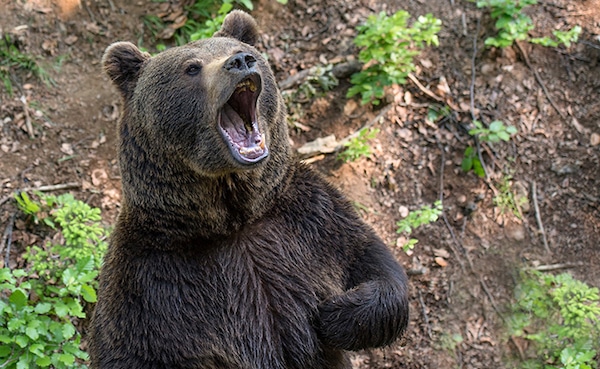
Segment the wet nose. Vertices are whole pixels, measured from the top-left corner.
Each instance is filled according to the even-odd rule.
[[[243,52],[235,54],[226,61],[224,66],[226,70],[230,71],[234,71],[236,70],[241,71],[251,69],[255,66],[256,62],[256,58],[252,55],[248,53],[241,53]]]

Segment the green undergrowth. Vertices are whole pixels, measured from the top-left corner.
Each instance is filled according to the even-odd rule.
[[[600,300],[598,288],[591,287],[566,273],[555,275],[532,271],[523,272],[515,291],[516,303],[511,306],[508,322],[509,334],[513,337],[518,337],[528,341],[524,355],[526,359],[521,361],[519,367],[525,369],[597,369],[600,344]]]
[[[440,44],[437,35],[441,28],[441,21],[429,14],[419,17],[409,25],[410,14],[402,10],[388,16],[383,12],[369,16],[364,25],[357,27],[358,33],[353,42],[361,49],[358,57],[361,62],[365,64],[365,68],[351,77],[352,87],[348,90],[347,97],[360,95],[362,104],[371,103],[378,106],[385,94],[385,88],[394,84],[405,84],[408,74],[415,70],[414,59],[427,46]]]
[[[362,157],[369,157],[372,153],[369,141],[376,137],[380,130],[376,128],[367,128],[365,127],[358,131],[356,136],[351,138],[343,144],[344,149],[338,154],[337,158],[345,162],[355,161]]]
[[[419,209],[409,212],[405,218],[396,223],[398,234],[403,234],[409,236],[416,229],[420,227],[437,221],[440,215],[442,215],[443,209],[442,201],[437,200],[432,206],[428,205],[424,205]],[[413,249],[418,242],[418,240],[414,238],[409,238],[405,244],[401,246],[405,252]]]
[[[16,269],[5,267],[0,270],[0,360],[2,368],[18,369],[33,368],[86,368],[87,353],[81,349],[82,325],[87,316],[85,307],[96,302],[97,276],[107,245],[106,241],[107,231],[101,224],[100,210],[75,199],[72,195],[50,196],[39,194],[39,200],[33,200],[24,192],[15,196],[20,210],[28,216],[28,221],[42,231],[57,234],[43,244],[28,247],[22,256],[25,262],[23,267]]]
[[[532,18],[524,11],[530,6],[537,4],[537,0],[475,0],[478,8],[484,8],[489,10],[492,18],[495,22],[496,35],[489,37],[485,40],[485,45],[502,48],[511,46],[516,41],[527,41],[533,43],[551,47],[557,47],[563,45],[568,48],[572,43],[577,41],[582,30],[580,26],[576,26],[567,31],[556,30],[552,31],[553,37],[546,36],[542,37],[530,37],[529,32],[535,29]]]

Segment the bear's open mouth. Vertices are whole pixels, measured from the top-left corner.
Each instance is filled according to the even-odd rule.
[[[240,82],[236,86],[234,91],[229,99],[219,111],[219,128],[235,159],[242,164],[251,164],[260,161],[268,156],[268,150],[265,144],[265,140],[259,129],[257,118],[257,100],[262,88],[260,74],[254,73],[246,77]]]

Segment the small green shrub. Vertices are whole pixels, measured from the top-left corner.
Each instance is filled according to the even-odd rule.
[[[597,363],[594,359],[597,354],[598,342],[600,342],[600,299],[598,289],[593,288],[565,273],[557,275],[544,274],[534,271],[522,273],[522,278],[515,291],[516,304],[512,305],[509,322],[509,332],[512,336],[521,337],[531,342],[529,354],[534,354],[536,358],[524,362],[522,368],[549,369],[588,369],[597,368]]]
[[[352,86],[346,96],[361,95],[361,104],[371,103],[377,106],[384,95],[384,87],[396,84],[404,84],[409,73],[415,70],[413,60],[426,45],[439,45],[437,34],[441,28],[441,21],[430,14],[418,17],[411,27],[407,26],[410,15],[407,11],[399,11],[388,17],[384,12],[369,16],[365,24],[358,27],[358,34],[353,42],[362,49],[359,54],[359,60],[365,64],[365,68],[351,77]]]
[[[41,203],[36,203],[37,209],[31,205],[34,201],[22,193],[18,201],[19,207],[26,213],[43,219],[44,224],[50,225],[60,232],[64,241],[55,244],[51,243],[41,246],[32,246],[22,255],[28,266],[24,269],[11,270],[7,267],[0,269],[0,357],[3,368],[76,368],[85,368],[84,362],[89,356],[80,348],[81,340],[80,323],[86,316],[84,310],[85,304],[96,302],[97,276],[107,245],[105,241],[107,231],[100,225],[100,210],[91,207],[68,194],[59,196],[41,196]]]
[[[367,157],[371,155],[371,148],[368,141],[376,137],[379,132],[379,129],[373,128],[368,129],[364,128],[359,131],[357,136],[352,138],[342,145],[346,148],[338,154],[338,158],[345,162],[354,161],[362,157]]]
[[[570,48],[571,42],[576,42],[581,31],[581,27],[577,26],[568,31],[553,31],[556,40],[549,37],[535,38],[531,38],[527,33],[535,28],[532,20],[523,10],[529,6],[537,4],[537,0],[476,0],[477,8],[490,8],[491,16],[495,21],[495,27],[498,32],[496,36],[488,37],[485,41],[485,45],[497,47],[501,48],[510,46],[517,40],[526,40],[530,42],[547,46],[558,47],[561,43]]]
[[[502,121],[496,120],[490,123],[489,127],[484,127],[482,122],[476,120],[472,123],[477,127],[468,131],[471,136],[478,136],[480,140],[485,142],[492,143],[496,143],[502,141],[508,142],[512,136],[517,133],[517,129],[513,126],[505,126]]]
[[[513,126],[505,126],[502,121],[496,120],[490,123],[489,127],[485,127],[482,122],[476,120],[472,122],[476,128],[468,130],[471,136],[477,136],[482,141],[488,143],[496,143],[502,141],[508,142],[511,137],[517,133],[517,129]],[[472,169],[475,174],[482,178],[485,177],[485,172],[476,151],[472,146],[468,146],[465,150],[461,166],[464,172],[468,172]]]
[[[420,209],[412,211],[403,219],[396,223],[398,235],[402,233],[408,235],[409,235],[418,227],[435,222],[443,212],[443,207],[442,202],[439,200],[434,202],[433,206],[425,205],[420,208]],[[412,238],[402,247],[405,252],[414,248],[418,240]]]

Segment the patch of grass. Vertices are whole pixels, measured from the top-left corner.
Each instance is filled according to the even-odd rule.
[[[420,209],[412,211],[403,219],[396,223],[397,228],[396,233],[401,234],[409,235],[418,227],[435,222],[443,212],[443,206],[441,201],[438,200],[434,202],[433,206],[427,205],[422,206]],[[406,252],[414,248],[418,240],[411,237],[402,249]]]
[[[105,240],[107,233],[100,223],[100,210],[89,206],[68,194],[59,196],[40,196],[40,202],[32,200],[25,192],[16,196],[18,207],[34,221],[55,229],[59,232],[63,241],[29,247],[23,256],[27,263],[26,268],[12,270],[7,267],[0,269],[0,359],[3,368],[19,369],[26,368],[86,368],[84,361],[88,360],[88,354],[81,349],[81,321],[87,317],[84,311],[85,305],[96,301],[97,277],[103,256],[107,247]]]
[[[535,271],[523,272],[515,291],[516,303],[512,305],[508,325],[510,335],[528,340],[531,344],[527,348],[526,357],[536,357],[522,362],[522,368],[535,369],[588,369],[597,368],[596,356],[600,334],[600,300],[599,291],[565,273],[557,275],[545,274]]]
[[[437,19],[430,14],[419,16],[412,26],[407,25],[411,14],[405,11],[399,11],[388,17],[383,11],[379,14],[369,16],[364,25],[357,27],[359,33],[354,40],[355,44],[361,48],[358,59],[366,65],[362,70],[351,77],[352,86],[347,93],[347,97],[361,95],[361,104],[371,103],[375,105],[379,104],[385,93],[384,88],[395,84],[405,84],[408,74],[416,69],[413,60],[426,46],[440,44],[437,35],[441,28],[441,20]]]
[[[520,219],[522,218],[522,213],[521,208],[528,200],[524,197],[517,197],[514,192],[512,186],[512,175],[504,175],[500,181],[498,189],[499,191],[497,195],[493,199],[494,205],[498,207],[502,213],[511,212],[515,216]]]
[[[48,74],[37,62],[34,57],[21,52],[17,44],[11,39],[10,35],[6,34],[0,38],[0,79],[2,82],[6,91],[12,96],[14,92],[11,75],[17,71],[23,71],[31,73],[47,85],[49,85],[53,82]]]
[[[501,48],[511,46],[516,40],[525,40],[530,42],[547,46],[556,47],[562,44],[569,48],[572,42],[576,42],[581,31],[581,26],[576,26],[568,31],[553,31],[554,39],[549,37],[531,38],[528,33],[534,29],[533,20],[524,11],[527,7],[537,4],[537,0],[476,0],[477,8],[489,8],[492,17],[495,21],[495,27],[498,32],[495,36],[489,37],[485,40],[485,45],[497,47]]]
[[[374,139],[379,132],[379,129],[375,128],[364,128],[359,131],[357,136],[352,138],[342,145],[346,148],[336,156],[341,160],[345,162],[354,161],[362,157],[369,157],[371,154],[371,148],[368,141]]]

